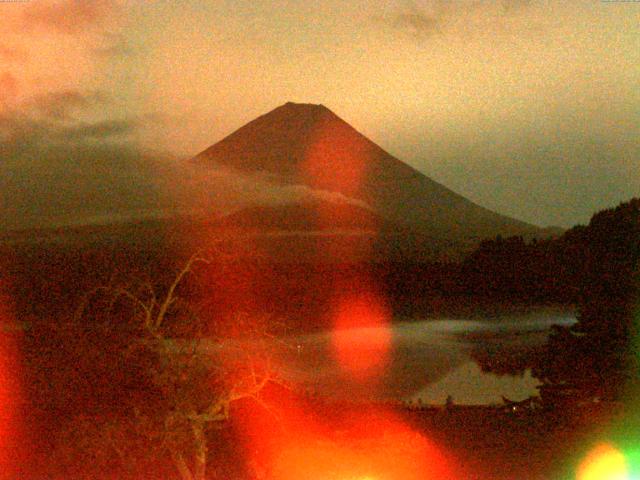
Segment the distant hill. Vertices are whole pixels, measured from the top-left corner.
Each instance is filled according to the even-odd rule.
[[[392,156],[322,105],[288,103],[255,119],[193,158],[197,164],[230,168],[242,172],[268,174],[270,179],[285,185],[304,185],[313,189],[340,193],[346,197],[366,203],[378,215],[392,222],[404,224],[425,235],[451,241],[471,241],[503,235],[545,236],[545,232],[534,226],[490,211],[462,197]]]

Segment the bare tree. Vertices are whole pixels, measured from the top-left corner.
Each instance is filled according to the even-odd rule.
[[[84,315],[89,305],[99,299],[101,305],[111,312],[116,311],[132,320],[131,338],[126,347],[126,358],[140,367],[145,378],[139,380],[149,386],[148,391],[133,403],[128,432],[147,441],[152,455],[169,455],[181,480],[204,480],[207,476],[210,444],[207,433],[228,421],[231,405],[240,399],[249,399],[264,405],[260,395],[266,385],[279,380],[272,365],[272,357],[277,340],[264,327],[262,322],[258,324],[238,315],[237,334],[231,338],[212,336],[206,317],[194,303],[180,294],[187,276],[193,272],[197,264],[210,264],[210,258],[197,253],[188,260],[162,293],[150,281],[138,281],[122,286],[100,287],[89,294],[77,313],[78,317]],[[130,461],[122,447],[122,434],[109,427],[105,440],[110,443],[114,453],[124,463]]]

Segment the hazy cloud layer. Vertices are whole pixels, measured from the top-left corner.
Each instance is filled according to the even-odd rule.
[[[204,167],[140,147],[135,141],[140,124],[167,120],[162,117],[111,119],[88,121],[83,119],[96,106],[109,105],[106,95],[99,93],[82,94],[76,91],[65,91],[35,97],[19,111],[4,112],[0,119],[0,230],[47,227],[62,225],[116,222],[138,218],[174,215],[195,215],[212,217],[255,204],[283,204],[313,199],[334,202],[345,202],[366,206],[363,202],[350,199],[338,193],[314,190],[302,185],[283,185],[270,175],[243,174],[232,170]]]
[[[124,3],[116,0],[34,0],[22,3],[8,2],[0,5],[0,58],[4,60],[0,67],[0,82],[3,87],[9,87],[6,95],[0,95],[0,111],[14,108],[21,109],[24,101],[32,106],[34,97],[39,97],[40,101],[69,105],[82,98],[69,98],[69,92],[86,92],[95,89],[109,73],[104,70],[105,64],[94,52],[99,49],[109,49],[117,42],[124,27]]]
[[[195,165],[191,163],[183,163],[163,177],[168,180],[167,188],[172,182],[175,189],[166,188],[162,190],[170,194],[174,202],[180,205],[182,210],[192,209],[227,213],[251,205],[279,205],[316,200],[337,203],[346,203],[366,208],[370,208],[365,202],[347,197],[341,193],[315,189],[305,185],[293,185],[280,182],[274,175],[241,172],[230,168]]]
[[[119,6],[119,2],[112,0],[49,0],[45,1],[33,1],[32,5],[22,11],[22,26],[27,29],[50,29],[61,33],[73,35],[93,28],[100,27],[109,21],[116,10]]]
[[[76,92],[67,92],[35,98],[18,112],[4,112],[0,118],[0,229],[49,226],[53,224],[78,221],[87,216],[121,212],[154,206],[157,198],[149,169],[148,157],[140,153],[131,142],[122,141],[135,132],[135,121],[130,119],[89,121],[80,119],[96,100],[97,96],[86,96]]]
[[[74,111],[86,108],[93,103],[101,103],[103,96],[98,93],[83,94],[78,91],[68,90],[62,90],[36,95],[31,101],[31,105],[33,109],[39,110],[42,115],[46,117],[51,117],[59,119],[63,119],[72,115]],[[22,108],[29,107],[22,104]]]

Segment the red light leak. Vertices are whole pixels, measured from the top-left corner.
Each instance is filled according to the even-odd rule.
[[[371,157],[370,152],[370,146],[351,131],[343,126],[339,120],[332,118],[323,118],[317,124],[306,152],[301,174],[313,187],[321,190],[336,191],[352,197],[357,198]]]
[[[336,301],[337,305],[333,318],[332,343],[334,354],[341,368],[356,380],[373,380],[383,374],[387,365],[391,346],[391,331],[389,327],[390,312],[380,295],[370,292],[341,298]]]
[[[371,380],[383,374],[388,361],[389,350],[391,346],[391,333],[388,327],[391,315],[385,299],[368,274],[364,273],[349,279],[342,279],[329,286],[333,291],[333,298],[329,308],[331,317],[329,324],[333,327],[332,344],[334,354],[341,368],[356,380]],[[362,185],[370,166],[371,154],[369,145],[335,119],[327,118],[319,122],[306,152],[301,174],[311,184],[319,189],[342,193],[353,198],[362,198]],[[360,216],[346,204],[337,203],[332,205],[323,204],[316,213],[319,227],[330,227],[337,221],[354,224],[375,232],[379,226],[372,225],[370,220],[363,225]],[[347,258],[369,258],[372,252],[372,237],[364,237],[358,242],[345,245]],[[337,260],[342,256],[328,243],[326,251],[318,252],[321,257]],[[358,331],[346,331],[358,327]]]
[[[272,480],[405,480],[454,479],[459,477],[451,466],[455,464],[423,435],[414,431],[390,410],[382,410],[371,406],[349,407],[350,412],[313,413],[317,409],[298,400],[288,390],[274,387],[263,393],[263,402],[248,402],[238,406],[233,417],[241,438],[245,442],[247,461],[257,477]],[[325,286],[329,299],[326,319],[332,328],[332,351],[339,365],[351,380],[375,388],[375,383],[385,372],[389,359],[392,338],[389,326],[392,314],[383,291],[370,273],[364,271],[342,278],[328,278]],[[362,184],[371,162],[370,147],[329,117],[320,123],[313,134],[299,175],[316,189],[338,193],[357,199],[362,197]],[[320,205],[315,213],[319,230],[332,229],[337,221],[361,229],[359,241],[343,242],[342,246],[318,243],[318,258],[339,262],[343,258],[371,258],[374,236],[379,229],[366,216],[336,195],[336,202]]]
[[[455,463],[427,438],[411,429],[391,411],[369,408],[364,411],[328,415],[312,414],[310,407],[305,408],[290,399],[279,398],[270,402],[268,411],[259,408],[249,413],[244,412],[238,416],[245,434],[244,438],[250,440],[247,450],[249,457],[249,464],[258,469],[260,477],[270,480],[410,480],[451,479],[460,478],[454,467]]]
[[[18,466],[16,453],[19,446],[20,430],[19,410],[21,391],[19,379],[20,369],[18,350],[18,343],[20,332],[11,312],[9,299],[2,291],[3,284],[0,284],[0,479],[5,479],[13,478]]]

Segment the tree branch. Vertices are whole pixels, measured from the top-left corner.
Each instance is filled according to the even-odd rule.
[[[210,263],[209,259],[202,257],[198,252],[191,256],[185,265],[175,278],[168,290],[156,316],[154,327],[156,330],[160,328],[163,322],[168,309],[175,301],[175,291],[184,278],[191,270],[193,265],[197,262]]]

